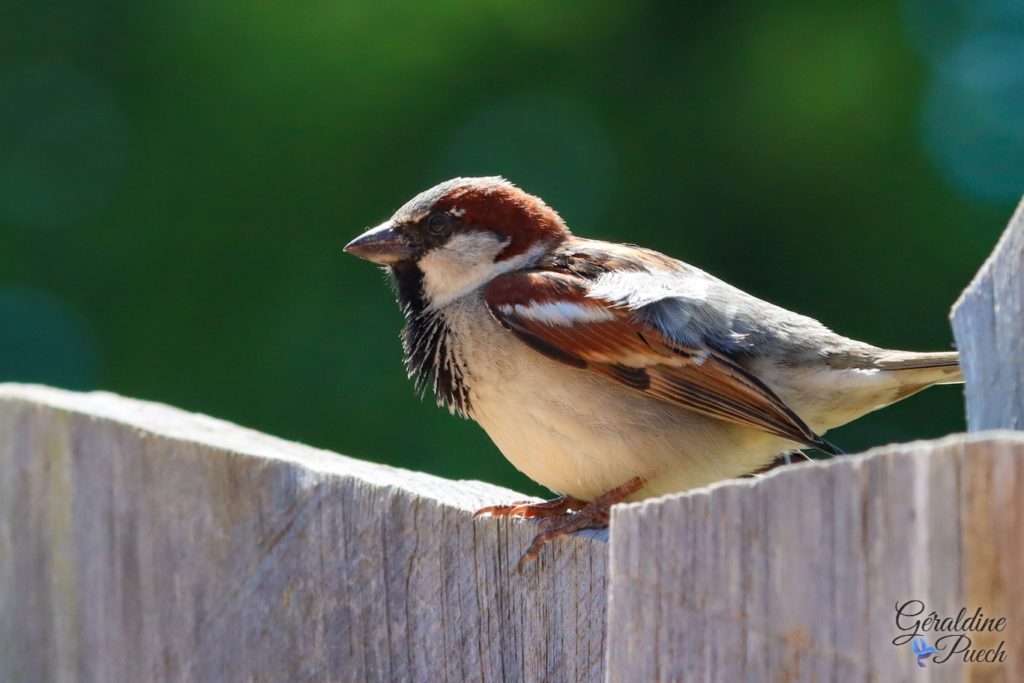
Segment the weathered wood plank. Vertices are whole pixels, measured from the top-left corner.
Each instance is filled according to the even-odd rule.
[[[955,615],[961,607],[1008,619],[1005,633],[971,634],[976,647],[994,648],[1003,639],[1010,659],[1003,664],[928,663],[929,680],[1024,681],[1024,583],[1019,579],[1024,556],[1024,433],[991,432],[877,449],[865,455],[785,468],[758,480],[727,482],[704,490],[613,508],[609,569],[608,679],[613,680],[676,681],[918,681],[921,674],[909,644],[896,648],[895,603],[916,599],[943,615]]]
[[[607,546],[602,536],[578,536],[543,552],[539,565],[520,577],[514,566],[537,526],[531,523],[470,519],[471,509],[520,497],[512,492],[476,482],[455,482],[355,460],[263,435],[217,420],[107,394],[76,394],[38,387],[0,386],[0,681],[128,681],[599,680],[603,677]]]
[[[967,423],[970,431],[990,429],[1024,429],[1024,201],[1022,201],[993,252],[952,309],[951,318],[966,380]]]

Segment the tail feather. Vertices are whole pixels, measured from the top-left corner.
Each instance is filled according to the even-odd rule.
[[[912,369],[938,367],[959,367],[959,355],[958,351],[937,352],[884,351],[874,359],[875,367],[888,370]]]
[[[885,351],[875,359],[874,367],[886,371],[915,371],[915,382],[920,381],[923,385],[960,383],[964,381],[959,362],[959,355],[957,351],[943,352],[923,352]]]
[[[840,373],[834,376],[839,384],[835,403],[823,409],[819,408],[819,414],[808,423],[819,433],[846,423],[869,412],[897,402],[933,385],[963,383],[957,352],[912,352],[880,349],[873,347],[862,347],[851,351],[826,357],[826,362],[832,369],[862,372]]]

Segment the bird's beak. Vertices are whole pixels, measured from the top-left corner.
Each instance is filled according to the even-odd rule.
[[[344,251],[365,260],[382,265],[392,265],[410,258],[413,254],[413,246],[408,238],[397,229],[392,222],[388,221],[364,233],[346,245]]]

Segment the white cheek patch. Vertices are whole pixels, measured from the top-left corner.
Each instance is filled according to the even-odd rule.
[[[495,259],[507,245],[509,241],[489,232],[458,233],[444,245],[431,250],[419,260],[418,265],[424,276],[424,294],[433,307],[440,307],[465,294],[512,267],[507,262],[495,263]]]
[[[586,305],[573,302],[559,301],[552,302],[536,302],[524,305],[520,304],[500,306],[503,313],[520,317],[551,326],[570,326],[581,323],[607,322],[615,319],[615,314],[603,307]]]

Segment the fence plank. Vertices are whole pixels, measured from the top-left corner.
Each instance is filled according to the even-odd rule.
[[[991,432],[877,449],[866,455],[786,468],[759,480],[728,482],[699,491],[613,508],[610,546],[608,680],[681,681],[907,681],[920,674],[910,643],[896,648],[895,603],[917,598],[939,614],[955,616],[961,607],[1008,619],[1005,633],[970,634],[976,647],[995,648],[1002,639],[1010,659],[1002,664],[928,663],[931,681],[1024,681],[1024,586],[1019,577],[1024,558],[1024,433]]]
[[[537,568],[520,577],[514,566],[537,527],[532,523],[470,519],[470,509],[518,497],[512,492],[476,482],[455,482],[364,462],[279,440],[210,418],[105,394],[77,394],[38,387],[0,386],[0,681],[432,680],[600,680],[603,676],[606,544],[602,535],[578,536],[544,553]]]
[[[953,307],[951,318],[966,380],[967,422],[970,431],[1005,428],[1010,429],[1024,429],[1024,201],[1022,201],[992,254]]]

